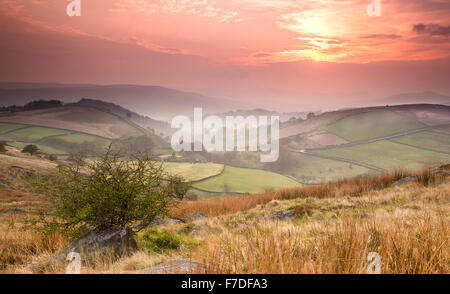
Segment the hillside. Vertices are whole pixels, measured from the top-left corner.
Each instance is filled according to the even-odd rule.
[[[21,84],[17,84],[13,85],[6,83],[0,85],[0,105],[21,105],[33,100],[45,99],[44,100],[56,99],[66,102],[76,102],[83,98],[96,99],[117,104],[132,111],[158,119],[163,119],[170,120],[173,116],[180,115],[192,115],[193,107],[203,107],[205,112],[220,112],[238,108],[238,103],[234,103],[221,98],[219,99],[204,96],[200,94],[180,91],[172,89],[156,86],[122,85],[60,85],[56,86],[48,85],[33,85],[20,88]]]
[[[415,104],[419,103],[436,104],[450,105],[450,97],[448,96],[432,92],[423,92],[421,93],[406,93],[394,95],[390,96],[379,101],[376,101],[380,104],[395,104],[393,105],[402,104]]]
[[[64,106],[60,107],[41,110],[36,110],[2,114],[0,116],[0,122],[7,123],[14,123],[36,125],[53,128],[58,128],[82,132],[113,139],[128,136],[133,136],[144,135],[141,130],[131,125],[124,120],[117,116],[91,107],[73,106]]]
[[[128,120],[144,128],[154,130],[158,134],[162,133],[167,135],[172,133],[172,130],[170,124],[166,122],[153,119],[149,117],[141,115],[137,113],[124,108],[122,106],[111,103],[105,102],[100,100],[88,99],[81,99],[80,101],[67,105],[79,106],[83,106],[95,108],[102,110],[107,110],[107,111],[119,116],[124,119]]]
[[[282,124],[280,132],[282,149],[285,153],[290,151],[288,162],[292,162],[284,169],[283,174],[289,175],[304,183],[316,183],[345,177],[391,171],[398,168],[411,169],[434,166],[447,162],[450,157],[450,136],[448,130],[450,126],[450,107],[442,105],[416,104],[414,105],[404,105],[350,109],[324,113],[303,121]]]
[[[84,144],[94,144],[99,151],[113,140],[131,137],[148,136],[153,141],[153,148],[160,149],[169,149],[169,144],[160,137],[128,120],[110,112],[91,107],[83,106],[65,105],[65,106],[36,110],[24,111],[0,114],[0,139],[6,141],[11,145],[20,148],[27,144],[31,143],[35,144],[44,152],[56,154],[66,154],[73,149]]]

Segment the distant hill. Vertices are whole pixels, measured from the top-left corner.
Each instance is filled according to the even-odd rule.
[[[233,111],[229,111],[217,114],[215,114],[221,117],[232,116],[241,116],[245,117],[252,116],[258,117],[259,116],[279,116],[280,118],[280,122],[284,122],[288,121],[293,118],[297,119],[300,118],[302,119],[307,117],[308,112],[286,112],[282,113],[265,109],[257,108],[259,109],[241,109]]]
[[[138,113],[150,116],[153,118],[169,120],[176,115],[193,115],[193,107],[203,107],[205,113],[215,113],[239,108],[237,103],[217,98],[208,97],[197,93],[185,92],[167,88],[156,86],[122,85],[75,85],[53,84],[42,84],[0,83],[0,105],[21,105],[34,100],[44,99],[47,100],[56,99],[65,102],[75,102],[84,98],[95,99],[114,103]]]
[[[434,104],[404,104],[406,105],[382,106],[347,109],[340,110],[322,113],[310,119],[300,121],[294,124],[286,124],[280,131],[280,137],[285,138],[319,130],[328,125],[330,125],[351,116],[363,114],[369,114],[376,111],[385,110],[395,113],[400,116],[408,117],[413,121],[417,121],[429,126],[450,123],[450,106]],[[378,121],[374,120],[373,124],[383,123],[382,121]],[[356,125],[350,125],[353,128],[358,126]]]
[[[450,97],[436,93],[432,92],[423,92],[421,93],[407,93],[395,95],[386,98],[381,100],[379,104],[392,104],[396,105],[401,104],[424,104],[422,103],[431,104],[437,104],[450,105]]]

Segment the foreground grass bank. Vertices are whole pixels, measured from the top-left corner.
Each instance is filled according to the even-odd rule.
[[[386,175],[342,180],[315,187],[296,188],[263,194],[184,202],[172,213],[174,217],[185,220],[181,225],[171,223],[146,229],[138,235],[139,250],[132,255],[116,260],[109,256],[104,256],[82,267],[82,273],[111,272],[132,272],[178,258],[190,258],[209,265],[208,272],[214,273],[365,273],[369,264],[367,258],[368,252],[376,252],[380,255],[382,273],[402,273],[411,274],[450,273],[450,250],[448,244],[450,217],[450,182],[448,177],[437,176],[428,171],[418,174],[418,182],[398,186],[392,185],[399,179],[409,175],[399,172]],[[66,264],[47,265],[48,259],[67,244],[67,240],[57,234],[45,238],[39,233],[20,230],[22,221],[27,217],[23,214],[2,214],[0,218],[0,271],[4,273],[64,273]],[[193,212],[204,212],[208,218],[189,221],[188,216]],[[38,199],[38,195],[17,195],[17,204],[21,199],[29,201]],[[285,219],[279,217],[280,212],[290,211],[292,217]]]

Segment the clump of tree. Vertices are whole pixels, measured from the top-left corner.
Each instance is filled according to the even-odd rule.
[[[6,142],[4,141],[0,141],[0,152],[6,152]]]
[[[0,107],[0,111],[5,111],[14,112],[32,110],[45,109],[64,106],[62,102],[58,100],[38,100],[36,101],[32,101],[22,106],[13,105],[11,106],[4,107]]]
[[[315,113],[311,112],[307,114],[307,118],[308,120],[314,118],[316,116]]]
[[[171,176],[165,173],[161,163],[153,162],[147,157],[135,157],[125,160],[109,146],[103,156],[96,161],[91,162],[82,167],[78,165],[64,166],[60,168],[58,182],[50,186],[40,182],[40,186],[48,193],[54,213],[50,218],[44,214],[38,219],[31,222],[34,227],[42,229],[48,232],[59,231],[66,233],[73,237],[78,237],[94,228],[98,230],[114,225],[120,228],[128,227],[135,228],[150,223],[158,216],[164,217],[168,215],[171,207],[184,197],[189,187],[181,178]]]
[[[36,145],[32,144],[28,145],[26,145],[22,150],[21,152],[23,153],[27,153],[31,155],[36,155],[34,154],[38,153],[39,149]]]

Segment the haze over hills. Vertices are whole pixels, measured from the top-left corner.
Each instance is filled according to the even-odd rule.
[[[192,115],[194,107],[203,107],[205,112],[220,112],[240,108],[243,106],[227,100],[204,96],[200,94],[188,92],[184,92],[172,89],[156,86],[124,85],[84,85],[42,84],[40,87],[39,84],[3,83],[0,86],[0,105],[21,105],[34,100],[44,99],[45,100],[56,99],[65,102],[75,102],[81,99],[85,98],[101,100],[118,104],[126,108],[144,115],[148,115],[157,119],[164,119],[168,120],[177,115]]]
[[[379,101],[381,105],[382,103],[398,105],[396,104],[425,104],[423,103],[432,104],[437,104],[450,105],[450,96],[447,96],[432,92],[428,91],[429,92],[413,93],[408,93],[393,95],[383,99]]]
[[[247,104],[240,102],[192,92],[188,92],[157,86],[135,85],[120,85],[67,84],[51,83],[13,83],[0,83],[0,106],[16,104],[21,105],[31,101],[40,99],[49,100],[54,99],[73,103],[85,98],[89,100],[100,100],[118,105],[140,115],[148,116],[153,119],[169,121],[176,115],[185,115],[192,116],[194,107],[203,107],[205,114],[220,114],[236,112],[247,113],[268,113],[277,109],[282,120],[286,120],[293,116],[300,117],[311,111],[318,112],[318,108],[306,108],[299,103],[298,107],[292,107],[289,111],[292,115],[280,112],[278,108],[272,105],[265,105],[263,101],[261,105]],[[333,106],[320,108],[320,112],[347,108],[383,105],[413,104],[420,103],[450,105],[450,97],[429,91],[427,92],[398,94],[383,98],[374,98],[372,103],[355,101],[344,103],[339,107]],[[165,125],[158,128],[152,128],[165,130]]]

